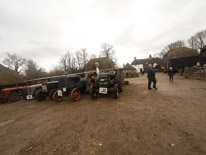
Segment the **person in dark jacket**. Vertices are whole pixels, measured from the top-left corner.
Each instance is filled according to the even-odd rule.
[[[152,89],[151,86],[152,81],[153,83],[153,88],[157,89],[156,84],[157,81],[155,77],[155,70],[153,69],[151,64],[149,64],[148,67],[148,72],[147,70],[148,76],[147,74],[148,80],[148,89],[151,90]]]
[[[173,82],[174,71],[173,70],[171,66],[170,69],[168,71],[169,81]]]

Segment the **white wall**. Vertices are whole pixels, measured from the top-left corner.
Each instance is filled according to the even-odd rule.
[[[141,68],[144,69],[143,66],[143,64],[139,64],[135,65],[131,65],[135,68],[136,68],[137,72],[139,73]]]

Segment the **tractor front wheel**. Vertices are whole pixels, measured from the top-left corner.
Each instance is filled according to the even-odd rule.
[[[26,100],[27,100],[27,95],[29,94],[25,91],[23,94],[23,99]]]
[[[118,84],[115,84],[114,89],[114,95],[115,99],[117,99],[119,95]]]
[[[91,86],[90,89],[90,95],[92,99],[98,98],[97,97],[97,92],[94,86]]]
[[[58,91],[55,89],[53,89],[49,91],[49,96],[50,100],[53,100],[53,95],[55,91]]]
[[[80,100],[81,94],[80,90],[78,88],[74,88],[71,92],[71,97],[73,101],[77,101]]]
[[[54,101],[59,102],[63,101],[63,97],[64,98],[62,94],[62,96],[58,96],[58,91],[56,90],[53,94],[53,99]]]
[[[9,101],[12,102],[16,102],[20,100],[21,98],[21,97],[18,93],[14,92],[12,92],[9,97]]]
[[[46,94],[40,89],[36,91],[35,94],[35,99],[38,101],[42,101],[46,99]]]

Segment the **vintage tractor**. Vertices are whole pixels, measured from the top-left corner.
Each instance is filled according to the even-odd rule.
[[[50,90],[53,89],[57,90],[58,86],[58,81],[54,81],[52,80],[57,80],[58,78],[58,76],[53,76],[55,77],[50,77],[35,79],[33,80],[37,83],[40,83],[38,84],[33,85],[29,86],[28,85],[27,91],[24,98],[27,99],[36,99],[37,101],[41,101],[45,100],[48,95],[49,92],[50,94]],[[55,91],[53,90],[52,90],[53,92]],[[53,93],[52,94],[53,96]]]
[[[82,78],[78,75],[67,75],[59,77],[58,84],[58,90],[56,90],[53,94],[53,100],[57,102],[58,102],[62,101],[65,95],[70,95],[73,101],[78,101],[80,99],[81,93],[82,92],[84,92],[85,88],[86,88],[84,80],[81,80],[85,78]]]
[[[27,86],[25,86],[21,87],[7,88],[1,90],[0,97],[0,103],[5,103],[9,101],[11,102],[15,102],[20,100],[27,88]]]
[[[29,86],[28,86],[25,93],[24,92],[23,98],[27,100],[36,99],[37,94],[42,91],[42,84],[37,84]],[[46,94],[45,96],[41,96],[40,100],[44,100],[46,98]]]
[[[50,100],[53,100],[53,95],[56,90],[57,92],[58,86],[58,81],[53,81],[51,82],[45,82],[42,84],[42,88],[38,91],[35,93],[35,98],[37,101],[41,101],[45,100],[46,97],[49,96]]]
[[[90,87],[90,95],[92,99],[95,99],[98,95],[99,94],[108,94],[109,91],[113,91],[114,97],[116,99],[118,98],[119,92],[123,91],[122,90],[122,88],[121,77],[118,69],[115,70],[114,74],[109,74],[111,73],[105,72],[99,73],[99,64],[97,63],[95,63],[97,76],[92,80],[90,81],[93,81]]]

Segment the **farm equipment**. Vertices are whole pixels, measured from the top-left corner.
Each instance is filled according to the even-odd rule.
[[[33,99],[35,98],[36,100],[36,94],[40,92],[41,92],[42,86],[42,84],[37,84],[29,86],[28,86],[25,93],[24,94],[23,98],[28,100]],[[47,96],[41,96],[40,100],[44,100],[46,97]]]
[[[55,77],[50,77],[35,79],[34,81],[40,84],[36,84],[34,85],[28,86],[27,90],[26,99],[34,99],[34,98],[38,101],[42,101],[46,99],[46,98],[49,94],[51,89],[53,89],[57,90],[58,86],[58,81],[53,81],[58,79],[58,76],[53,76]],[[54,90],[53,91],[54,93]],[[53,96],[53,93],[52,94]]]
[[[81,93],[82,91],[83,93],[86,87],[84,78],[82,78],[78,75],[66,75],[64,76],[59,77],[58,86],[58,90],[56,90],[53,94],[53,100],[57,102],[58,102],[62,101],[65,95],[69,95],[69,92],[73,101],[78,101],[80,99]]]
[[[113,90],[114,98],[117,99],[119,94],[122,90],[122,88],[121,77],[118,69],[115,70],[114,74],[109,74],[111,73],[105,72],[99,73],[99,64],[97,63],[95,63],[97,76],[93,79],[90,81],[93,81],[90,87],[90,95],[92,99],[95,99],[98,95],[99,94],[108,94],[109,91]]]
[[[45,96],[49,96],[50,100],[53,100],[53,95],[56,90],[57,92],[58,86],[58,81],[53,81],[51,82],[45,82],[42,84],[42,88],[41,91],[36,92],[36,100],[41,101],[42,101],[42,100]]]
[[[19,101],[25,92],[27,88],[27,86],[24,86],[22,87],[6,88],[1,90],[0,97],[0,103],[4,103],[9,102],[7,101],[14,102]]]

